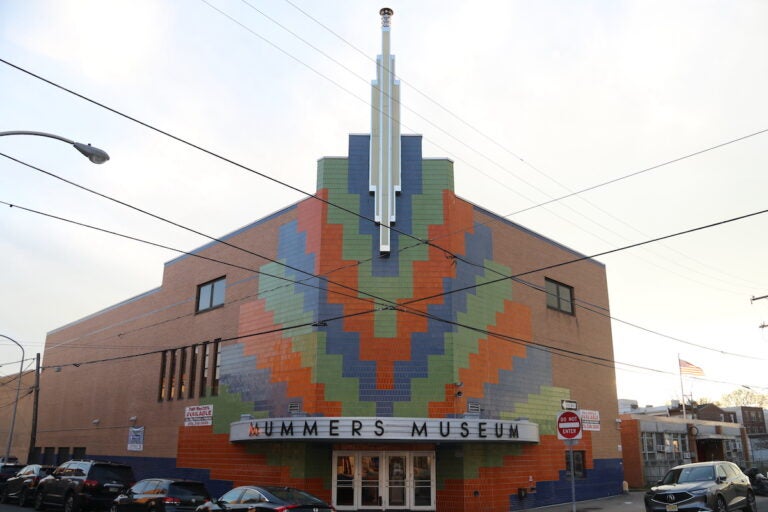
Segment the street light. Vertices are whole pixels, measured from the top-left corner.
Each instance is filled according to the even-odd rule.
[[[89,144],[85,144],[76,142],[61,136],[44,132],[30,131],[7,131],[3,132],[0,132],[0,136],[19,135],[28,135],[46,137],[51,138],[65,142],[75,147],[78,151],[89,159],[92,163],[101,164],[109,160],[109,155],[104,151]]]
[[[20,393],[24,362],[25,352],[23,346],[11,337],[1,334],[0,337],[1,337],[11,341],[21,349],[22,353],[16,393],[16,398],[14,404],[11,422],[6,449],[4,461],[5,463],[9,462],[10,453],[16,417]]]
[[[101,164],[109,160],[109,156],[105,151],[87,144],[79,143],[61,136],[45,132],[31,131],[2,131],[0,136],[25,135],[46,137],[51,138],[65,142],[71,145],[90,160],[92,163]],[[25,354],[24,348],[14,339],[0,333],[0,337],[8,340],[14,343],[21,349],[22,353],[15,400],[4,460],[6,464],[9,460],[18,406],[19,401]]]

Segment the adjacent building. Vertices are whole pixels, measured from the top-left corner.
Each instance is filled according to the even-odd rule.
[[[706,404],[683,415],[675,408],[669,408],[666,414],[660,413],[659,408],[638,408],[634,414],[621,414],[621,435],[625,478],[631,488],[648,488],[662,478],[668,469],[679,464],[715,460],[728,460],[746,468],[753,460],[746,431],[742,425],[734,421],[736,417],[711,404]]]
[[[47,338],[40,384],[39,424],[33,458],[52,464],[75,456],[130,462],[139,477],[161,475],[203,479],[215,495],[247,482],[301,487],[331,502],[339,510],[501,511],[570,501],[572,475],[578,500],[620,493],[624,481],[605,265],[459,197],[454,189],[453,161],[422,156],[422,136],[399,133],[399,88],[389,47],[391,10],[382,9],[382,48],[372,89],[372,133],[350,136],[348,156],[319,159],[317,166],[317,192],[313,195],[166,263],[159,287],[52,331]],[[571,460],[566,444],[556,436],[556,418],[564,402],[577,403],[587,420]]]

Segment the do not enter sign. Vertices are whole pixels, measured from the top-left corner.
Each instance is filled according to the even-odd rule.
[[[563,440],[582,439],[582,427],[580,417],[575,413],[571,411],[564,411],[559,413],[557,419],[557,431],[558,439]]]

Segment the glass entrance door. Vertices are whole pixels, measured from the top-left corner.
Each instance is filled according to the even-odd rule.
[[[400,452],[340,451],[334,453],[333,505],[339,510],[361,510],[374,509],[435,511],[435,477],[434,452]]]
[[[387,471],[387,480],[384,484],[388,491],[388,506],[391,508],[404,508],[407,506],[406,485],[407,455],[398,455],[386,455]]]

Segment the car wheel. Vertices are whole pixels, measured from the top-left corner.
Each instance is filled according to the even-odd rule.
[[[728,512],[727,509],[727,505],[724,498],[721,496],[717,496],[714,508],[714,512]]]
[[[37,511],[43,511],[45,506],[44,503],[44,495],[42,492],[38,491],[35,496],[34,503],[34,509]]]
[[[18,500],[18,502],[19,506],[24,507],[27,505],[28,497],[28,492],[26,488],[22,488],[19,493]]]
[[[757,506],[756,499],[754,493],[748,491],[746,500],[746,504],[744,508],[745,512],[757,512]]]
[[[0,503],[7,503],[8,499],[8,492],[7,487],[5,487],[0,494]]]
[[[63,512],[79,512],[79,505],[77,501],[76,497],[72,492],[66,496],[64,503]]]

